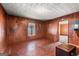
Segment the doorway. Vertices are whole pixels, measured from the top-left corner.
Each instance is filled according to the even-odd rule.
[[[68,20],[63,20],[59,22],[59,42],[62,43],[63,43],[67,44],[68,42]]]

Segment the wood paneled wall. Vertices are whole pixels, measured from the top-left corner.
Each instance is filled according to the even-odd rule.
[[[0,5],[0,53],[4,53],[6,48],[5,35],[6,34],[5,30],[5,26],[6,14],[1,4]]]
[[[52,21],[47,21],[44,23],[46,26],[46,38],[50,40],[52,42],[57,42],[58,40],[58,24],[59,20],[57,19],[52,20],[54,19],[50,20]]]
[[[52,40],[52,43],[54,40],[54,42],[58,41],[58,34],[59,36],[58,32],[59,28],[58,29],[59,25],[58,26],[59,21],[63,20],[61,19],[68,20],[69,24],[68,25],[69,28],[68,28],[69,42],[69,43],[79,46],[79,38],[77,34],[79,33],[79,31],[77,31],[75,32],[72,28],[72,24],[75,20],[79,20],[79,12],[75,12],[77,13],[74,13],[64,16],[54,19],[47,21],[44,23],[48,26],[46,27],[47,29],[46,33],[47,31],[47,38]]]
[[[43,22],[34,20],[31,20],[26,18],[14,16],[9,16],[11,15],[7,16],[7,40],[8,44],[13,44],[13,43],[25,41],[30,40],[37,39],[44,38],[44,34],[45,36],[44,32],[45,34],[44,30],[45,32],[44,28],[45,30]],[[28,37],[27,33],[28,35],[27,31],[28,23],[35,23],[36,29],[36,35],[31,37]],[[17,27],[17,29],[13,29],[16,28]]]
[[[46,38],[50,40],[52,42],[56,42],[60,39],[58,38],[59,36],[59,21],[61,21],[63,19],[68,20],[69,24],[68,23],[69,28],[68,32],[69,38],[69,43],[76,44],[74,45],[79,45],[79,38],[76,33],[72,28],[71,30],[72,24],[71,23],[76,20],[79,20],[79,12],[74,13],[69,15],[64,16],[54,19],[53,19],[49,21],[42,22],[42,21],[31,20],[27,18],[20,17],[14,16],[10,16],[10,14],[7,18],[7,42],[10,43],[21,42],[22,41],[36,39],[42,38]],[[29,23],[32,22],[36,24],[36,35],[32,37],[28,37],[27,34],[27,27],[28,23]],[[17,24],[19,27],[19,28],[16,32],[15,34],[12,30],[12,28],[16,26]]]
[[[73,30],[71,29],[72,25],[71,23],[75,21],[75,20],[79,20],[79,12],[73,14],[73,18],[69,20],[69,29],[70,27],[69,32],[69,42],[71,43],[79,46],[79,36],[77,36],[77,33],[79,33],[79,31],[77,31],[77,32]]]

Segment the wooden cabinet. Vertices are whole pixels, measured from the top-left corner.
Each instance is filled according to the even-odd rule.
[[[62,44],[56,47],[56,56],[75,56],[76,54],[76,47],[68,44]]]

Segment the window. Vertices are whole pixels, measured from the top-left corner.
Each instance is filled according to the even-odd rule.
[[[35,29],[35,23],[29,23],[28,26],[28,36],[34,36],[36,32]]]

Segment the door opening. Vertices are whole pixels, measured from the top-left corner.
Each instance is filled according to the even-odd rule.
[[[63,20],[59,22],[59,42],[62,43],[68,43],[68,20]]]

